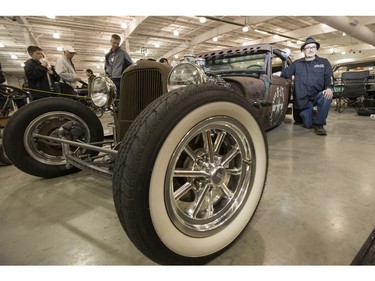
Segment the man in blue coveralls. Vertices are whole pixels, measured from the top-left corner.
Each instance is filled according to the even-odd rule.
[[[288,67],[282,71],[281,76],[285,78],[295,77],[294,84],[294,109],[298,111],[303,123],[306,128],[314,128],[314,132],[318,135],[326,135],[327,133],[323,126],[326,125],[326,121],[332,100],[333,94],[333,73],[332,68],[328,60],[320,57],[316,55],[317,51],[320,47],[320,45],[313,37],[308,37],[305,42],[301,47],[301,52],[304,52],[304,57],[295,61]],[[314,106],[318,107],[315,113],[314,111]]]

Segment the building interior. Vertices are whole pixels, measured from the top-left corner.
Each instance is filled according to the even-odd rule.
[[[327,136],[317,136],[312,129],[307,129],[295,121],[289,111],[280,125],[266,132],[269,154],[269,163],[266,184],[260,204],[246,229],[230,248],[208,263],[206,267],[227,266],[242,266],[251,272],[261,266],[275,270],[280,266],[291,267],[290,278],[303,267],[314,277],[315,270],[328,267],[331,273],[343,278],[375,273],[370,265],[347,271],[355,258],[372,236],[375,225],[375,149],[375,114],[361,116],[355,108],[347,108],[340,113],[335,99],[330,108],[326,126]],[[64,15],[60,16],[22,15],[12,10],[0,17],[0,62],[8,85],[20,87],[25,83],[24,62],[29,58],[26,48],[30,45],[40,46],[53,65],[65,46],[73,46],[76,51],[73,61],[78,75],[86,81],[85,70],[91,68],[96,76],[105,76],[104,56],[110,49],[110,37],[115,33],[121,36],[121,48],[127,51],[134,62],[139,60],[167,58],[172,66],[177,65],[186,55],[196,55],[222,49],[259,44],[272,44],[281,49],[290,48],[292,61],[303,57],[299,46],[311,35],[321,44],[317,55],[328,59],[332,67],[350,63],[364,62],[369,73],[375,75],[375,15],[363,15],[288,15],[225,16],[151,15],[122,16],[96,15]],[[158,264],[143,255],[128,238],[118,219],[114,205],[111,181],[84,171],[56,178],[46,179],[26,174],[12,165],[0,165],[0,265],[16,276],[19,266],[119,266],[135,269],[135,274],[141,274],[143,266],[155,268]],[[100,120],[107,135],[111,132],[111,115],[106,111]],[[325,276],[324,268],[320,276]]]

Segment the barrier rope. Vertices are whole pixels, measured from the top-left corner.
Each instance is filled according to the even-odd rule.
[[[53,95],[62,96],[72,97],[80,99],[91,100],[91,97],[87,96],[80,96],[77,94],[67,94],[59,92],[46,91],[42,90],[27,88],[22,88],[23,90],[37,92],[45,93]]]

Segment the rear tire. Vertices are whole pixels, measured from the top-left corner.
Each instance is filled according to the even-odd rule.
[[[100,121],[91,110],[77,101],[69,99],[53,97],[51,98],[45,98],[29,103],[13,114],[4,130],[3,141],[5,152],[11,162],[19,169],[29,174],[40,177],[51,178],[73,173],[79,171],[77,167],[66,166],[66,161],[62,154],[61,145],[37,139],[33,137],[34,133],[56,137],[55,130],[67,122],[72,121],[76,121],[82,132],[78,140],[86,143],[103,141],[103,128]],[[94,151],[88,151],[82,150],[82,152],[94,155],[99,154]]]

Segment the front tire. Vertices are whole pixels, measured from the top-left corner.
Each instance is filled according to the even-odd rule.
[[[56,142],[49,142],[44,140],[36,139],[33,135],[34,133],[56,137],[56,130],[68,122],[75,122],[80,134],[78,138],[73,140],[87,143],[94,142],[99,142],[103,140],[103,128],[100,121],[91,110],[77,101],[64,98],[53,97],[37,100],[26,105],[13,114],[4,130],[3,140],[5,152],[11,162],[19,169],[29,174],[40,177],[48,178],[52,178],[69,174],[79,171],[77,167],[68,166],[62,152],[61,145]],[[87,153],[93,155],[98,153],[94,151],[88,151],[82,150],[82,153]]]
[[[268,153],[265,135],[258,121],[253,107],[246,99],[230,89],[218,86],[201,85],[181,89],[167,94],[159,98],[146,108],[136,119],[125,136],[119,151],[114,170],[113,184],[114,202],[121,224],[131,240],[140,251],[155,262],[162,264],[203,264],[217,256],[237,238],[251,219],[260,201],[266,180],[268,161]]]

